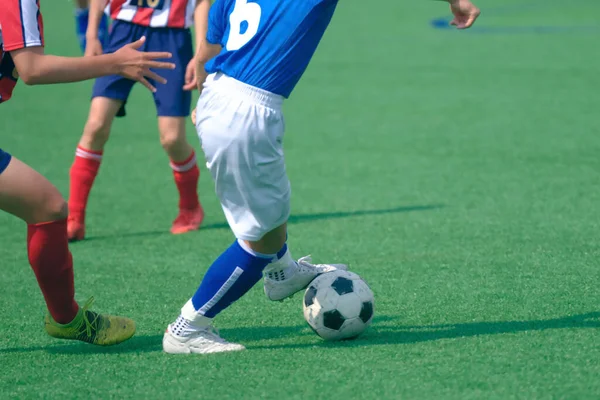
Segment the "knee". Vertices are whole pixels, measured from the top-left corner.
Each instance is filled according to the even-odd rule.
[[[168,152],[173,149],[177,148],[187,143],[185,136],[180,134],[176,131],[168,131],[164,132],[161,132],[160,137],[160,143],[164,150]]]
[[[56,221],[63,220],[68,217],[68,205],[67,203],[60,193],[56,190],[49,193],[45,196],[45,200],[43,202],[43,207],[40,208],[38,215],[35,219],[34,223],[40,223]]]
[[[90,142],[97,146],[103,146],[108,140],[110,132],[110,124],[107,120],[100,117],[90,117],[86,123],[84,130],[84,137]]]

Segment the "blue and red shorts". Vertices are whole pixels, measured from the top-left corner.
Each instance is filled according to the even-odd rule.
[[[5,152],[1,149],[0,150],[0,174],[7,168],[12,158],[10,154]]]
[[[112,23],[108,46],[104,49],[105,53],[112,53],[125,45],[133,42],[145,35],[146,41],[140,50],[154,52],[172,52],[172,59],[167,60],[176,64],[176,68],[172,70],[156,70],[155,72],[168,80],[167,84],[157,84],[150,79],[148,79],[158,90],[153,94],[158,116],[186,117],[190,114],[191,98],[191,91],[183,91],[186,67],[193,57],[192,35],[189,29],[171,28],[153,28],[118,20]],[[130,80],[117,75],[98,78],[95,82],[93,89],[92,97],[105,97],[122,101],[126,103],[135,81]],[[117,116],[125,116],[124,104]]]

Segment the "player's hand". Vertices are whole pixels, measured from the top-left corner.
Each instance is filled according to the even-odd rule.
[[[101,41],[96,37],[97,38],[90,38],[86,39],[86,46],[84,54],[84,56],[94,56],[101,55],[103,54],[103,50]]]
[[[472,4],[470,0],[449,0],[451,10],[454,15],[454,19],[449,23],[454,26],[455,26],[459,29],[465,29],[471,27],[480,14],[480,10],[476,6]]]
[[[196,89],[197,85],[196,62],[194,57],[188,64],[186,68],[185,77],[185,83],[183,87],[184,90],[189,91]]]
[[[196,108],[194,108],[191,112],[191,119],[195,127],[196,123]]]
[[[146,78],[165,85],[167,81],[156,73],[150,70],[150,68],[167,69],[175,69],[175,64],[169,62],[159,61],[155,61],[158,59],[170,59],[172,54],[168,52],[142,52],[137,50],[142,46],[146,39],[142,36],[138,41],[125,45],[114,53],[116,60],[116,66],[118,74],[129,79],[137,81],[141,83],[153,92],[157,90]]]

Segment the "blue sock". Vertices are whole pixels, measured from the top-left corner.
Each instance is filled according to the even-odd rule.
[[[88,9],[76,9],[75,13],[76,31],[77,36],[82,52],[86,51],[85,50],[86,44],[86,33],[88,25],[88,21],[89,11]]]
[[[109,31],[108,22],[108,18],[106,14],[103,14],[99,27],[98,37],[104,49],[108,45]]]
[[[193,305],[199,314],[211,319],[249,291],[262,277],[262,272],[268,264],[277,259],[277,255],[263,255],[242,247],[236,240],[230,247],[215,260],[205,275],[200,286],[192,298]]]
[[[80,47],[82,52],[85,52],[86,44],[86,34],[88,26],[89,9],[76,9],[75,13],[76,25],[76,32]],[[103,14],[99,27],[98,33],[98,37],[104,48],[108,43],[108,18],[106,14]]]

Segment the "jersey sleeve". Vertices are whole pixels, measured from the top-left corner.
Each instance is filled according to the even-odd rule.
[[[207,35],[206,38],[209,43],[214,44],[221,44],[225,30],[225,25],[226,17],[224,14],[224,6],[225,0],[217,0],[211,7],[209,14]]]
[[[39,0],[2,0],[2,6],[0,9],[0,22],[3,46],[4,51],[12,51],[28,47],[44,46],[43,31],[43,23],[39,5]]]

